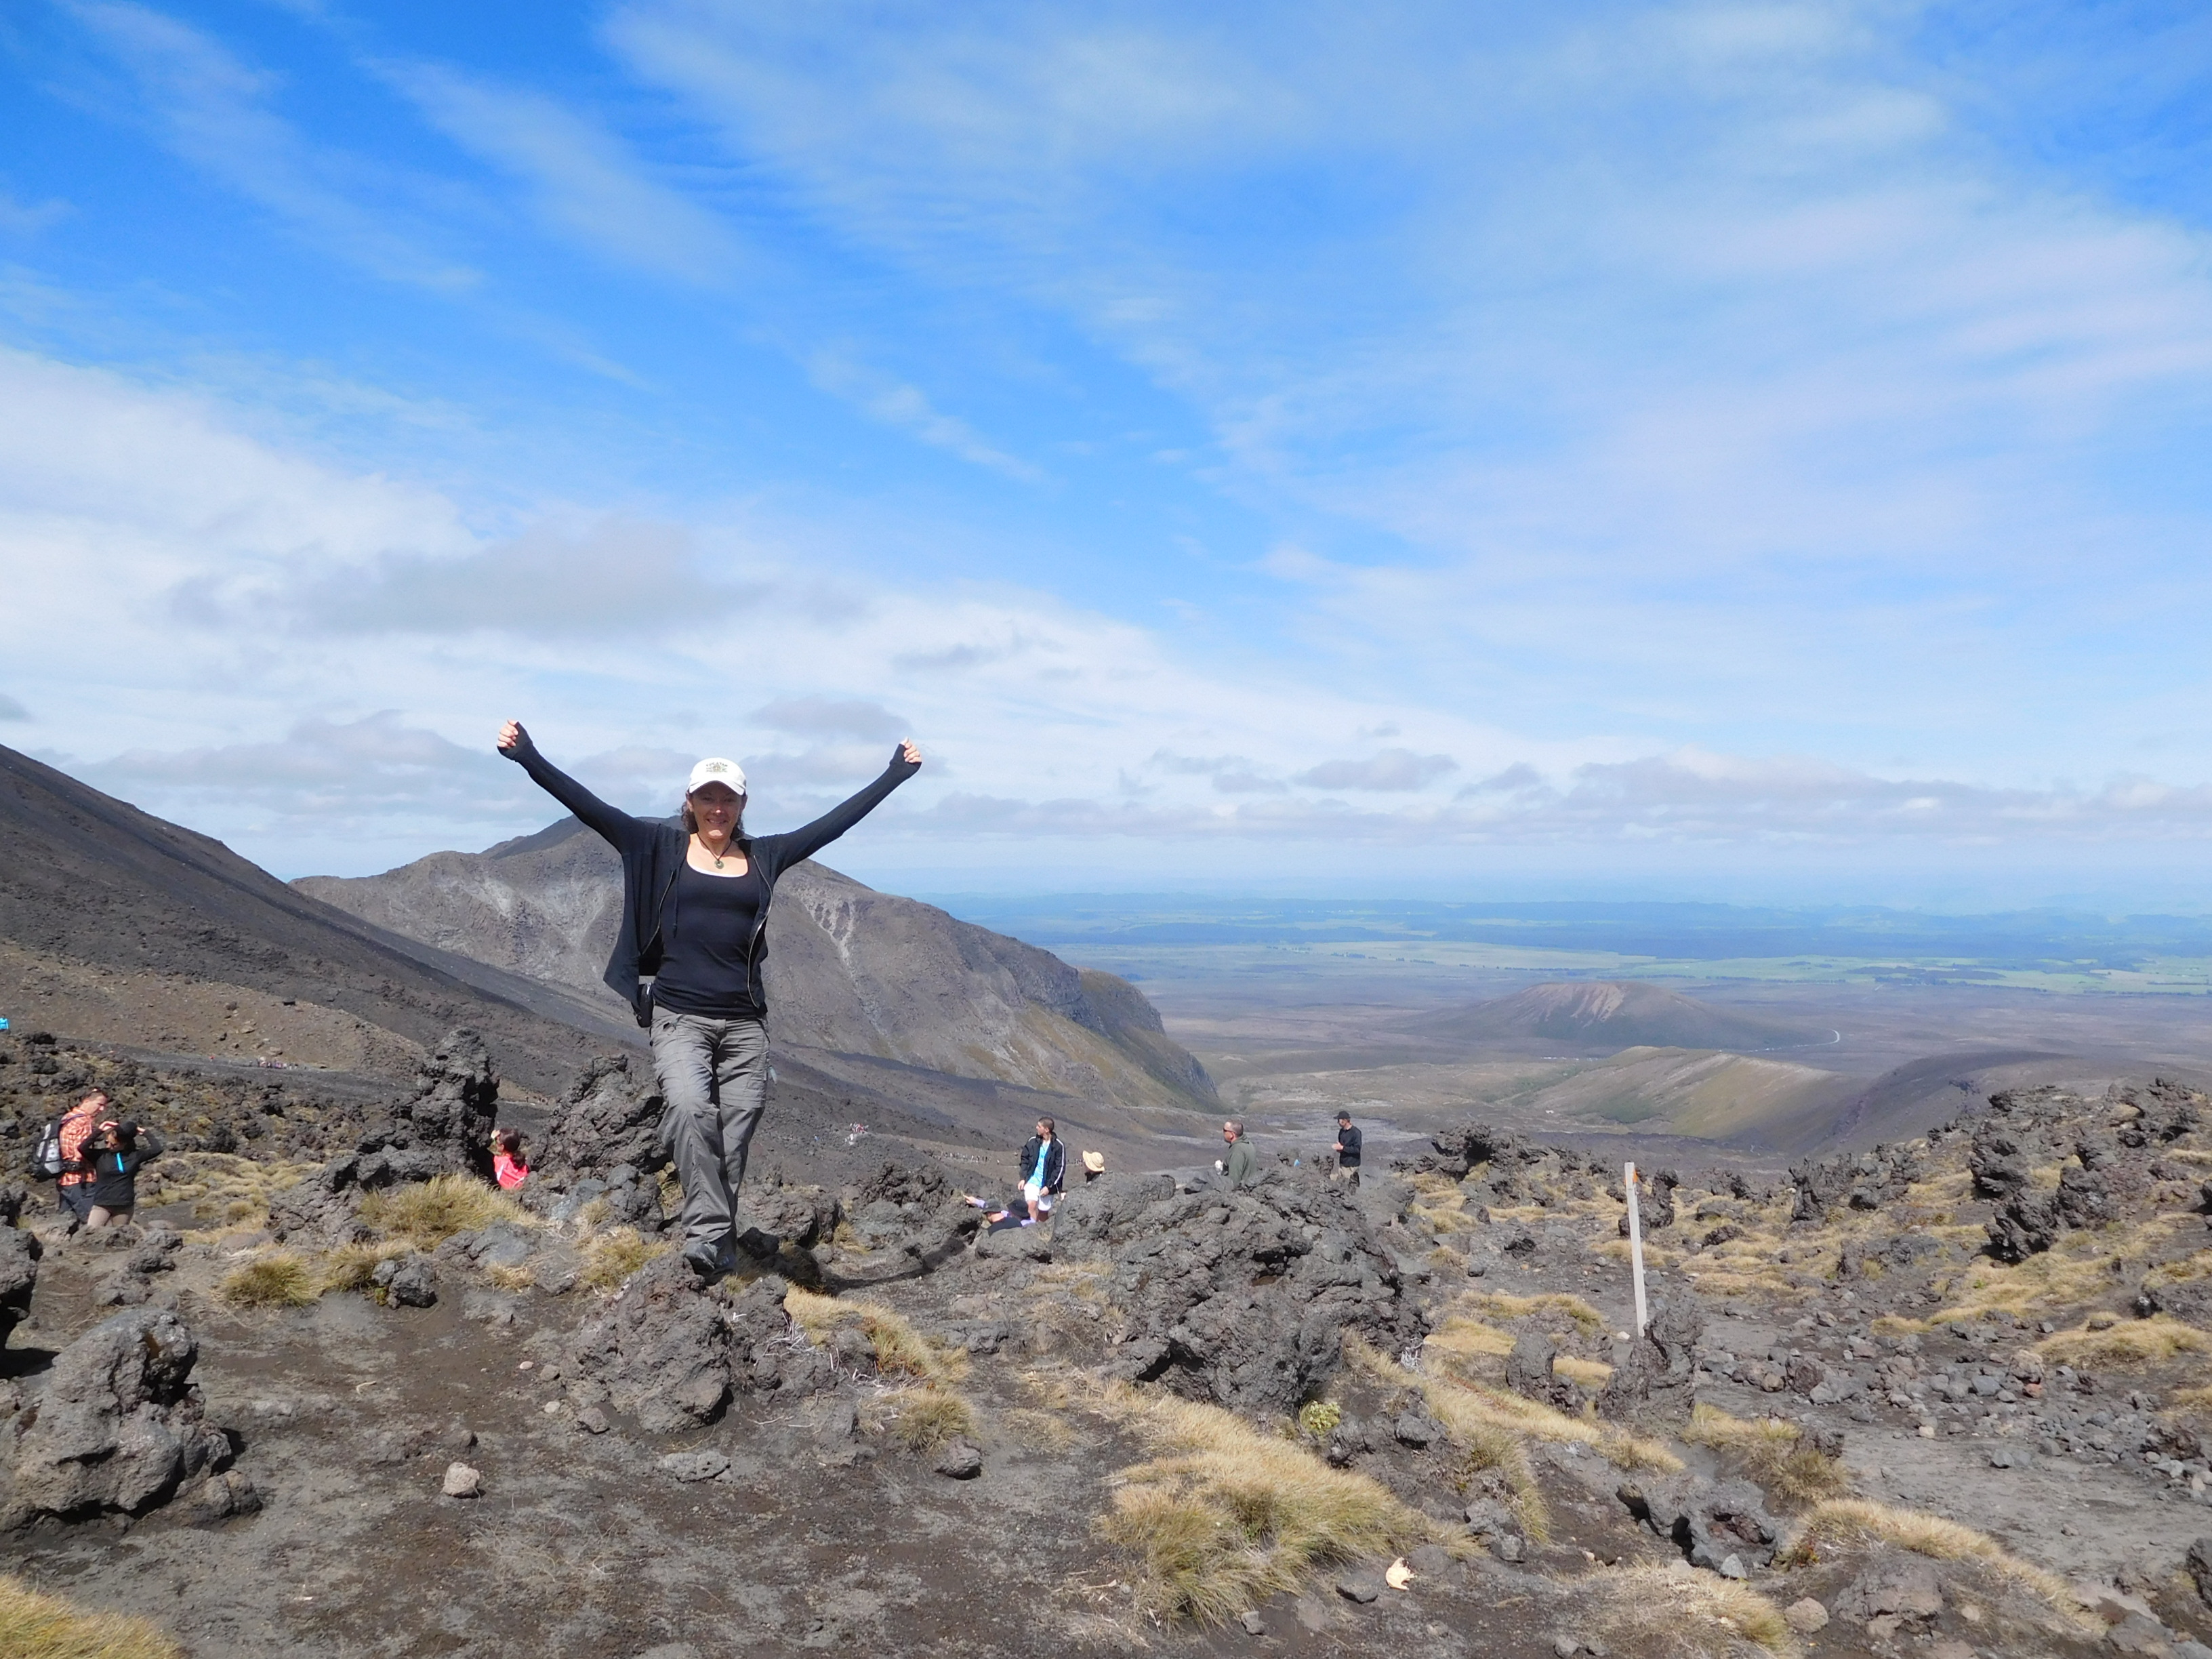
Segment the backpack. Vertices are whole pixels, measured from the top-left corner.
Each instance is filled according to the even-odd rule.
[[[45,1125],[32,1159],[32,1173],[34,1178],[44,1180],[55,1179],[64,1171],[67,1163],[63,1152],[59,1119],[52,1119]]]

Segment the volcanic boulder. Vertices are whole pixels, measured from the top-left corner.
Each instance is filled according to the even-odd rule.
[[[1576,1382],[1556,1373],[1557,1350],[1552,1340],[1540,1334],[1529,1333],[1518,1337],[1506,1359],[1505,1382],[1513,1392],[1539,1401],[1570,1415],[1579,1415],[1583,1401],[1583,1390]]]
[[[228,1433],[205,1422],[200,1392],[189,1380],[198,1349],[193,1334],[173,1312],[137,1310],[116,1316],[84,1334],[59,1354],[20,1438],[9,1451],[10,1477],[0,1493],[0,1526],[19,1526],[44,1515],[70,1519],[112,1510],[139,1514],[167,1498],[191,1477],[224,1470],[234,1451]]]
[[[595,1200],[604,1200],[610,1221],[655,1231],[664,1224],[655,1176],[670,1159],[661,1132],[665,1103],[645,1062],[622,1054],[604,1054],[591,1061],[568,1090],[561,1111],[532,1164],[532,1178],[523,1189],[524,1201],[564,1221]]]
[[[27,1316],[43,1247],[35,1234],[16,1224],[24,1196],[18,1188],[0,1192],[0,1217],[4,1217],[4,1224],[0,1224],[0,1347],[3,1347],[12,1329]]]
[[[1656,1534],[1679,1546],[1692,1565],[1720,1572],[1732,1556],[1739,1565],[1734,1577],[1771,1564],[1782,1528],[1764,1509],[1764,1496],[1756,1486],[1741,1479],[1707,1483],[1685,1474],[1659,1480],[1647,1488],[1624,1485],[1618,1494],[1634,1515]]]
[[[1644,1331],[1617,1364],[1598,1396],[1595,1407],[1601,1416],[1618,1419],[1650,1413],[1669,1419],[1686,1418],[1692,1409],[1696,1346],[1705,1331],[1705,1316],[1696,1299],[1685,1291],[1656,1299]]]
[[[1130,1328],[1113,1369],[1135,1380],[1164,1379],[1179,1391],[1250,1413],[1291,1412],[1313,1395],[1338,1364],[1343,1337],[1352,1333],[1394,1357],[1416,1346],[1425,1329],[1420,1312],[1403,1291],[1394,1259],[1345,1188],[1316,1177],[1271,1170],[1251,1188],[1163,1195],[1160,1181],[1110,1176],[1066,1194],[1054,1218],[1054,1255],[1059,1261],[1109,1261],[1113,1269],[1105,1291]]]
[[[443,1173],[470,1173],[489,1182],[492,1177],[489,1139],[496,1120],[499,1082],[483,1038],[472,1030],[460,1026],[447,1032],[418,1070],[412,1095],[392,1104],[387,1119],[365,1131],[357,1148],[364,1158],[356,1179],[363,1188],[427,1180]]]

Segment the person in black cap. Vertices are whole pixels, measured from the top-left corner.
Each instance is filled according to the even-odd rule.
[[[1362,1132],[1353,1125],[1349,1112],[1340,1111],[1336,1115],[1337,1136],[1334,1149],[1336,1155],[1338,1176],[1353,1185],[1358,1185],[1362,1153]]]

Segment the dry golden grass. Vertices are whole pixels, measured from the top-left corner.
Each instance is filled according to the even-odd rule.
[[[369,1194],[362,1203],[361,1218],[363,1224],[386,1238],[404,1238],[423,1250],[431,1249],[459,1233],[480,1230],[501,1220],[535,1228],[538,1220],[500,1189],[465,1175],[442,1175],[426,1182]]]
[[[1066,1451],[1074,1444],[1075,1431],[1064,1413],[1018,1407],[1002,1413],[1005,1427],[1027,1448],[1053,1451]]]
[[[1935,1559],[1973,1562],[2039,1597],[2066,1621],[2086,1630],[2102,1628],[2086,1620],[2069,1587],[2061,1577],[2011,1555],[1984,1534],[1944,1518],[1860,1498],[1836,1498],[1815,1504],[1779,1559],[1791,1565],[1810,1561],[1822,1541],[1877,1539]]]
[[[217,1232],[259,1224],[267,1218],[269,1200],[275,1194],[313,1175],[319,1166],[311,1162],[264,1162],[229,1154],[195,1152],[171,1155],[156,1166],[166,1176],[158,1198],[162,1204],[191,1202],[195,1220],[207,1224],[195,1231]]]
[[[1554,1358],[1554,1370],[1557,1375],[1570,1378],[1589,1390],[1600,1390],[1612,1376],[1613,1367],[1601,1362],[1562,1354]]]
[[[1713,1659],[1762,1654],[1789,1659],[1800,1651],[1795,1635],[1773,1602],[1746,1585],[1711,1573],[1680,1571],[1669,1566],[1644,1565],[1588,1575],[1575,1581],[1579,1613],[1614,1651],[1632,1651],[1651,1659]]]
[[[119,1615],[83,1613],[62,1598],[37,1591],[10,1577],[0,1577],[0,1654],[9,1659],[182,1659],[183,1650],[154,1625],[143,1620]]]
[[[1332,1469],[1295,1441],[1264,1435],[1232,1413],[1169,1396],[1117,1387],[1103,1391],[1094,1403],[1142,1436],[1161,1455],[1115,1475],[1112,1509],[1097,1524],[1106,1540],[1136,1552],[1141,1561],[1140,1589],[1162,1616],[1218,1626],[1275,1593],[1296,1589],[1310,1569],[1322,1564],[1399,1553],[1451,1531],[1409,1509],[1369,1477]]]
[[[615,1290],[646,1264],[674,1248],[668,1243],[646,1240],[635,1229],[623,1225],[591,1237],[582,1245],[583,1265],[578,1282],[585,1287],[596,1290]]]
[[[2106,1328],[2087,1328],[2057,1333],[2037,1345],[2038,1352],[2051,1362],[2124,1370],[2148,1365],[2181,1355],[2212,1352],[2212,1338],[2162,1314],[2146,1320],[2121,1322]]]
[[[1850,1489],[1850,1475],[1839,1461],[1825,1456],[1804,1441],[1799,1425],[1779,1419],[1741,1419],[1702,1402],[1694,1407],[1692,1421],[1681,1438],[1736,1456],[1752,1479],[1777,1495],[1798,1504],[1845,1496]]]
[[[486,1270],[487,1279],[495,1287],[513,1291],[530,1289],[535,1283],[534,1272],[526,1263],[512,1266],[495,1265]]]
[[[937,1388],[950,1389],[967,1375],[969,1359],[965,1352],[931,1341],[894,1310],[872,1300],[839,1298],[793,1286],[786,1295],[785,1310],[809,1336],[819,1341],[841,1324],[857,1322],[870,1341],[878,1370],[888,1376],[907,1376]]]
[[[971,1437],[976,1431],[975,1413],[968,1401],[957,1394],[926,1386],[907,1391],[895,1420],[894,1434],[911,1451],[930,1450],[951,1440]]]
[[[2177,1410],[2195,1413],[2212,1413],[2212,1385],[2178,1389],[2169,1397],[2171,1406]]]
[[[1507,1319],[1561,1315],[1588,1334],[1594,1334],[1603,1328],[1604,1319],[1591,1304],[1580,1297],[1559,1292],[1522,1296],[1500,1291],[1474,1292],[1469,1298],[1476,1307],[1495,1317]]]
[[[316,1275],[303,1258],[291,1252],[280,1251],[260,1255],[240,1264],[221,1279],[216,1294],[236,1308],[299,1307],[316,1301],[320,1291]]]
[[[1644,1243],[1644,1254],[1647,1268],[1654,1271],[1672,1268],[1680,1264],[1680,1253],[1654,1244],[1647,1238]],[[1596,1247],[1595,1254],[1622,1263],[1630,1262],[1632,1256],[1631,1241],[1616,1237],[1604,1241]]]
[[[392,1241],[379,1243],[346,1244],[325,1254],[315,1263],[318,1294],[337,1291],[356,1291],[367,1289],[376,1267],[382,1261],[410,1253],[411,1246],[403,1242]]]
[[[1459,1315],[1450,1315],[1427,1339],[1424,1347],[1466,1361],[1501,1360],[1511,1352],[1515,1340],[1512,1334],[1485,1322]]]

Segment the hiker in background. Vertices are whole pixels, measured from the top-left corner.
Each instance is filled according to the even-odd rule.
[[[1084,1178],[1086,1185],[1096,1180],[1105,1172],[1105,1158],[1103,1152],[1096,1151],[1086,1151],[1081,1155],[1085,1173]]]
[[[1216,1161],[1215,1169],[1221,1174],[1223,1185],[1231,1189],[1249,1185],[1256,1176],[1258,1162],[1255,1150],[1245,1138],[1242,1121],[1231,1120],[1223,1123],[1222,1135],[1228,1150],[1224,1159]]]
[[[1036,1122],[1035,1133],[1025,1145],[1021,1158],[1023,1194],[1031,1224],[1049,1214],[1054,1200],[1064,1189],[1065,1146],[1056,1139],[1054,1119],[1042,1116]]]
[[[491,1137],[492,1164],[495,1177],[501,1189],[512,1190],[521,1187],[529,1174],[519,1132],[510,1127],[495,1128]]]
[[[1336,1157],[1336,1175],[1354,1186],[1358,1186],[1362,1152],[1362,1133],[1353,1124],[1348,1112],[1340,1110],[1336,1115],[1337,1138],[1334,1148]]]
[[[684,1193],[684,1261],[703,1279],[716,1279],[735,1267],[737,1202],[751,1139],[765,1107],[769,1073],[764,968],[766,925],[775,884],[782,873],[839,838],[921,767],[921,750],[903,740],[875,781],[814,822],[788,834],[753,837],[744,832],[746,782],[741,769],[727,758],[704,758],[691,769],[678,820],[637,818],[605,803],[546,761],[520,723],[508,720],[498,732],[497,749],[619,853],[623,867],[623,912],[604,980],[629,1002],[650,1036],[656,1075],[665,1102],[663,1134],[674,1156]]]
[[[159,1134],[132,1122],[107,1120],[100,1123],[92,1139],[87,1164],[90,1182],[90,1207],[87,1221],[88,1231],[131,1221],[137,1206],[136,1178],[138,1170],[167,1150]]]
[[[58,1141],[60,1165],[57,1178],[57,1194],[61,1211],[70,1218],[67,1231],[72,1236],[84,1225],[92,1206],[92,1177],[86,1162],[87,1146],[111,1103],[105,1092],[95,1089],[58,1121]]]

